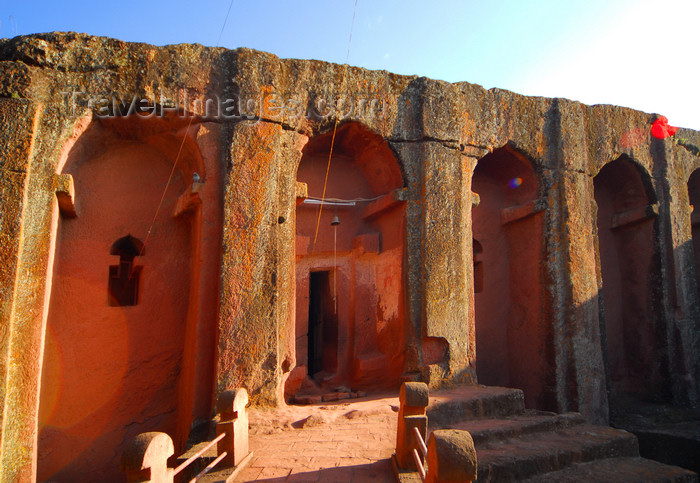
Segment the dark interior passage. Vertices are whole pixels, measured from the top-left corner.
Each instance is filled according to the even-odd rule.
[[[313,376],[320,372],[332,374],[337,370],[338,335],[338,327],[333,294],[331,288],[331,277],[329,271],[310,272],[309,322],[308,327],[308,375]]]

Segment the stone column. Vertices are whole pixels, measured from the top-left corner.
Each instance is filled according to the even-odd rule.
[[[424,377],[432,388],[443,382],[470,383],[476,380],[470,366],[470,335],[473,331],[474,318],[469,296],[468,275],[471,270],[471,234],[470,226],[471,200],[469,159],[461,155],[459,149],[453,149],[436,142],[427,142],[422,145],[424,190],[422,232],[424,309],[423,346],[432,352],[443,347],[450,357],[442,361],[424,361]]]
[[[655,166],[659,171],[659,196],[665,198],[666,202],[660,204],[659,219],[663,262],[667,265],[664,298],[667,316],[666,337],[671,390],[675,404],[686,405],[696,405],[700,399],[700,389],[698,379],[700,368],[700,332],[696,323],[700,318],[700,305],[694,255],[691,217],[700,213],[700,205],[691,212],[687,183],[690,176],[700,163],[699,159],[681,148],[673,145],[671,140],[659,140],[653,139],[651,152]]]
[[[228,170],[224,175],[224,219],[217,375],[217,393],[240,387],[246,388],[254,405],[276,405],[282,396],[283,375],[291,368],[294,355],[294,326],[295,273],[294,254],[295,174],[306,137],[284,129],[278,124],[265,122],[243,123],[233,126],[230,144],[231,156]]]
[[[601,344],[600,315],[600,277],[598,272],[596,220],[597,209],[594,198],[593,180],[589,165],[583,106],[571,101],[555,99],[548,113],[550,123],[547,133],[547,166],[557,171],[555,182],[560,197],[559,212],[552,220],[548,243],[550,253],[556,253],[559,259],[551,265],[553,285],[553,338],[556,367],[556,392],[559,411],[580,411],[590,422],[608,424],[608,408],[605,368]]]
[[[58,222],[58,205],[55,191],[60,180],[54,175],[60,152],[68,133],[72,131],[76,119],[68,119],[55,110],[40,110],[40,106],[25,99],[0,100],[0,125],[5,132],[1,134],[3,141],[0,153],[0,187],[2,191],[2,248],[0,258],[2,262],[0,300],[0,369],[4,386],[2,390],[4,412],[2,416],[2,447],[0,451],[0,478],[4,481],[36,481],[38,417],[41,371],[43,356],[44,334],[50,292],[56,227]]]

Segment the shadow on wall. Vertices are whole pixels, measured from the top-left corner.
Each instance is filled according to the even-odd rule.
[[[692,231],[692,239],[695,267],[696,281],[700,281],[700,169],[694,171],[691,175],[687,184],[690,206],[690,212]],[[700,290],[700,283],[697,284]]]
[[[531,161],[509,146],[503,146],[479,160],[473,174],[472,190],[480,196],[479,205],[473,208],[472,215],[474,266],[477,377],[480,384],[516,387],[524,390],[527,407],[555,410],[556,406],[552,396],[555,376],[551,344],[551,324],[546,320],[543,265],[544,238],[544,205],[539,198],[540,185]]]
[[[194,382],[185,377],[194,363],[185,347],[188,325],[196,324],[195,298],[197,261],[199,215],[195,212],[174,216],[179,197],[188,196],[194,169],[204,176],[197,147],[190,141],[169,181],[176,151],[184,134],[183,126],[149,124],[143,120],[122,119],[109,126],[94,120],[70,151],[63,172],[74,176],[77,218],[59,220],[40,392],[38,480],[61,481],[120,481],[119,456],[129,440],[143,431],[161,431],[175,436],[177,446],[184,444],[191,422],[191,407],[180,407],[180,390],[192,390]],[[156,220],[153,216],[162,200]]]

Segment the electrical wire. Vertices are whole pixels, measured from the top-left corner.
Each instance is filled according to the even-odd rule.
[[[335,119],[328,160],[324,181],[323,190],[317,220],[314,238],[314,240],[311,251],[314,252],[316,245],[323,208],[323,201],[325,198],[328,178],[334,146],[339,118],[337,115]],[[352,37],[356,15],[357,4],[358,0],[355,0],[353,15],[350,31],[343,76],[340,92],[344,92],[348,66]]]
[[[156,222],[157,218],[166,196],[168,189],[170,185],[185,144],[190,128],[191,127],[195,117],[194,112],[191,116],[181,142],[167,181],[161,197],[152,220],[141,248],[139,256],[142,256],[145,251],[146,246]],[[226,24],[233,4],[235,0],[231,0],[230,4],[217,40],[215,48],[218,48]],[[131,274],[133,274],[133,268],[132,271],[129,278],[131,278]],[[186,110],[188,106],[184,106]]]
[[[371,198],[354,198],[350,199],[330,198],[331,197],[324,198],[310,197],[306,197],[305,200],[319,201],[334,202],[352,202],[356,203],[361,202],[370,202],[375,201],[385,196],[386,195],[381,195]]]

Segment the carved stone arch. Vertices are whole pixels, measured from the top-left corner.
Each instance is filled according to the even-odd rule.
[[[658,203],[651,176],[645,168],[625,154],[604,165],[594,178],[594,195],[597,208],[598,260],[602,285],[601,336],[611,404],[627,395],[642,395],[646,393],[666,393],[667,379],[664,374],[668,355],[665,348],[665,330],[663,322],[661,260],[657,241],[658,233]]]
[[[551,398],[551,388],[554,371],[550,354],[551,328],[545,314],[546,292],[542,266],[544,262],[544,203],[540,198],[542,190],[540,177],[535,169],[535,163],[510,143],[479,159],[473,173],[472,190],[480,196],[479,204],[472,210],[472,232],[483,251],[478,257],[482,291],[475,290],[476,356],[477,375],[480,383],[523,388],[527,406],[541,409],[556,409]]]
[[[332,130],[312,137],[304,148],[297,172],[297,181],[304,198],[298,198],[296,216],[296,366],[286,385],[285,392],[289,398],[298,393],[302,381],[306,378],[305,388],[314,383],[322,388],[343,385],[353,388],[386,389],[397,385],[404,370],[405,336],[407,319],[405,303],[405,206],[404,177],[398,161],[385,139],[358,122],[346,122],[338,127],[335,136]],[[329,165],[331,143],[333,148]]]
[[[189,118],[127,117],[85,119],[58,166],[60,179],[73,179],[75,216],[61,218],[58,224],[40,390],[38,479],[80,480],[80,476],[97,470],[106,479],[119,479],[119,456],[126,441],[138,433],[157,427],[171,434],[179,451],[185,445],[197,409],[207,418],[211,407],[213,373],[195,379],[196,365],[214,355],[214,341],[207,346],[194,336],[201,322],[199,286],[219,277],[215,271],[199,276],[204,255],[201,243],[202,187],[193,188],[192,172],[204,173],[203,157],[193,137],[197,123],[188,129]],[[210,399],[195,410],[200,392]]]

